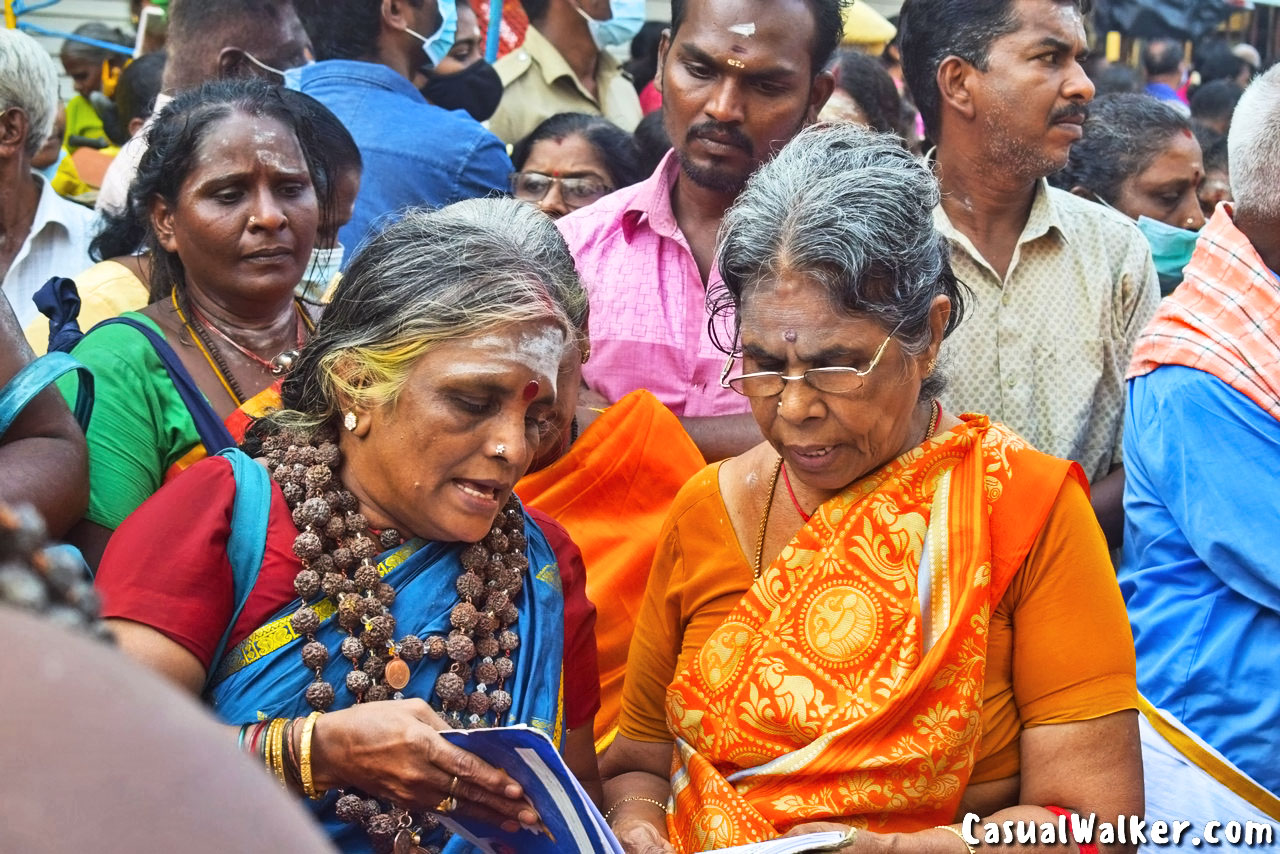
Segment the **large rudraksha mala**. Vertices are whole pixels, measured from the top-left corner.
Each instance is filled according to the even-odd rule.
[[[326,711],[334,702],[335,690],[322,674],[329,660],[329,649],[314,637],[322,619],[315,607],[327,599],[346,634],[339,651],[352,664],[344,682],[358,703],[402,697],[411,675],[409,665],[427,657],[449,660],[434,685],[434,705],[454,727],[477,728],[501,723],[513,700],[503,685],[515,672],[511,654],[518,647],[516,603],[528,565],[523,512],[514,494],[498,515],[488,536],[464,549],[456,588],[461,600],[450,612],[450,633],[422,638],[410,633],[395,642],[396,621],[390,612],[396,590],[384,582],[373,560],[380,551],[395,547],[403,540],[395,530],[372,531],[353,494],[342,487],[336,475],[341,456],[332,430],[323,429],[311,434],[285,430],[265,438],[261,446],[273,479],[279,484],[299,533],[292,548],[303,565],[293,584],[303,604],[290,618],[294,631],[305,640],[301,652],[303,666],[316,675],[306,691],[306,700],[315,710]],[[439,825],[430,813],[416,820],[401,808],[385,811],[375,799],[345,793],[336,804],[339,819],[363,824],[377,851],[397,851],[407,834],[416,840]]]

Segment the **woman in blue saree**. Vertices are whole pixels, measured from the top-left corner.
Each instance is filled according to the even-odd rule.
[[[589,792],[599,791],[591,729],[599,693],[591,609],[577,552],[554,522],[525,510],[511,491],[534,454],[555,400],[558,363],[587,306],[565,245],[549,221],[514,200],[465,202],[433,213],[411,212],[373,239],[353,261],[316,333],[282,388],[283,407],[253,425],[243,451],[199,462],[146,502],[114,535],[96,578],[107,618],[125,651],[207,699],[241,744],[287,787],[304,796],[340,848],[347,851],[468,851],[437,822],[440,814],[478,818],[513,829],[540,821],[510,776],[442,740],[441,729],[526,724],[549,734]]]

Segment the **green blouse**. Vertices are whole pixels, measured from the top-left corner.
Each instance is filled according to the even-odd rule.
[[[94,373],[94,409],[87,434],[90,468],[90,501],[84,519],[113,530],[161,486],[170,467],[201,441],[192,419],[151,343],[139,331],[122,324],[112,324],[92,331],[81,340],[71,353]],[[58,384],[70,406],[74,400],[76,380],[66,378]],[[158,325],[151,319],[132,311],[123,315],[139,321],[163,335]]]

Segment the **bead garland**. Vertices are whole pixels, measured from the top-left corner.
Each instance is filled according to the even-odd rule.
[[[301,650],[303,666],[316,675],[304,694],[309,705],[317,711],[328,710],[335,698],[334,687],[322,677],[330,650],[314,637],[321,621],[315,606],[328,599],[336,610],[337,622],[347,632],[339,651],[352,664],[344,682],[358,703],[400,698],[411,677],[409,665],[427,657],[450,662],[433,686],[438,710],[457,729],[498,725],[513,703],[503,684],[515,673],[511,655],[520,643],[514,628],[519,616],[515,601],[523,587],[523,574],[528,568],[523,512],[514,494],[498,515],[487,537],[463,549],[456,588],[461,600],[450,612],[450,633],[423,639],[412,633],[395,642],[396,621],[390,612],[396,590],[383,582],[372,558],[402,542],[398,532],[388,529],[375,534],[358,508],[358,499],[341,485],[335,474],[341,459],[333,429],[324,429],[310,435],[285,430],[263,439],[262,450],[272,477],[280,486],[299,532],[292,549],[304,566],[294,579],[294,589],[303,604],[291,617],[292,629],[305,640]],[[438,828],[437,817],[428,813],[417,820],[399,807],[386,812],[376,800],[348,792],[336,801],[338,818],[363,825],[377,851],[396,850],[409,837],[416,848],[422,832]]]

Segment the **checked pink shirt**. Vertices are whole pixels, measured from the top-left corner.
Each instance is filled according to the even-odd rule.
[[[748,399],[718,385],[726,356],[713,345],[708,330],[707,291],[687,242],[676,223],[669,196],[680,166],[671,151],[646,181],[617,191],[591,205],[561,218],[557,223],[572,252],[590,302],[591,357],[583,369],[587,384],[613,402],[636,389],[648,389],[678,416],[714,416],[749,412]],[[710,289],[720,287],[719,271],[712,269]],[[731,340],[727,323],[721,340]]]

